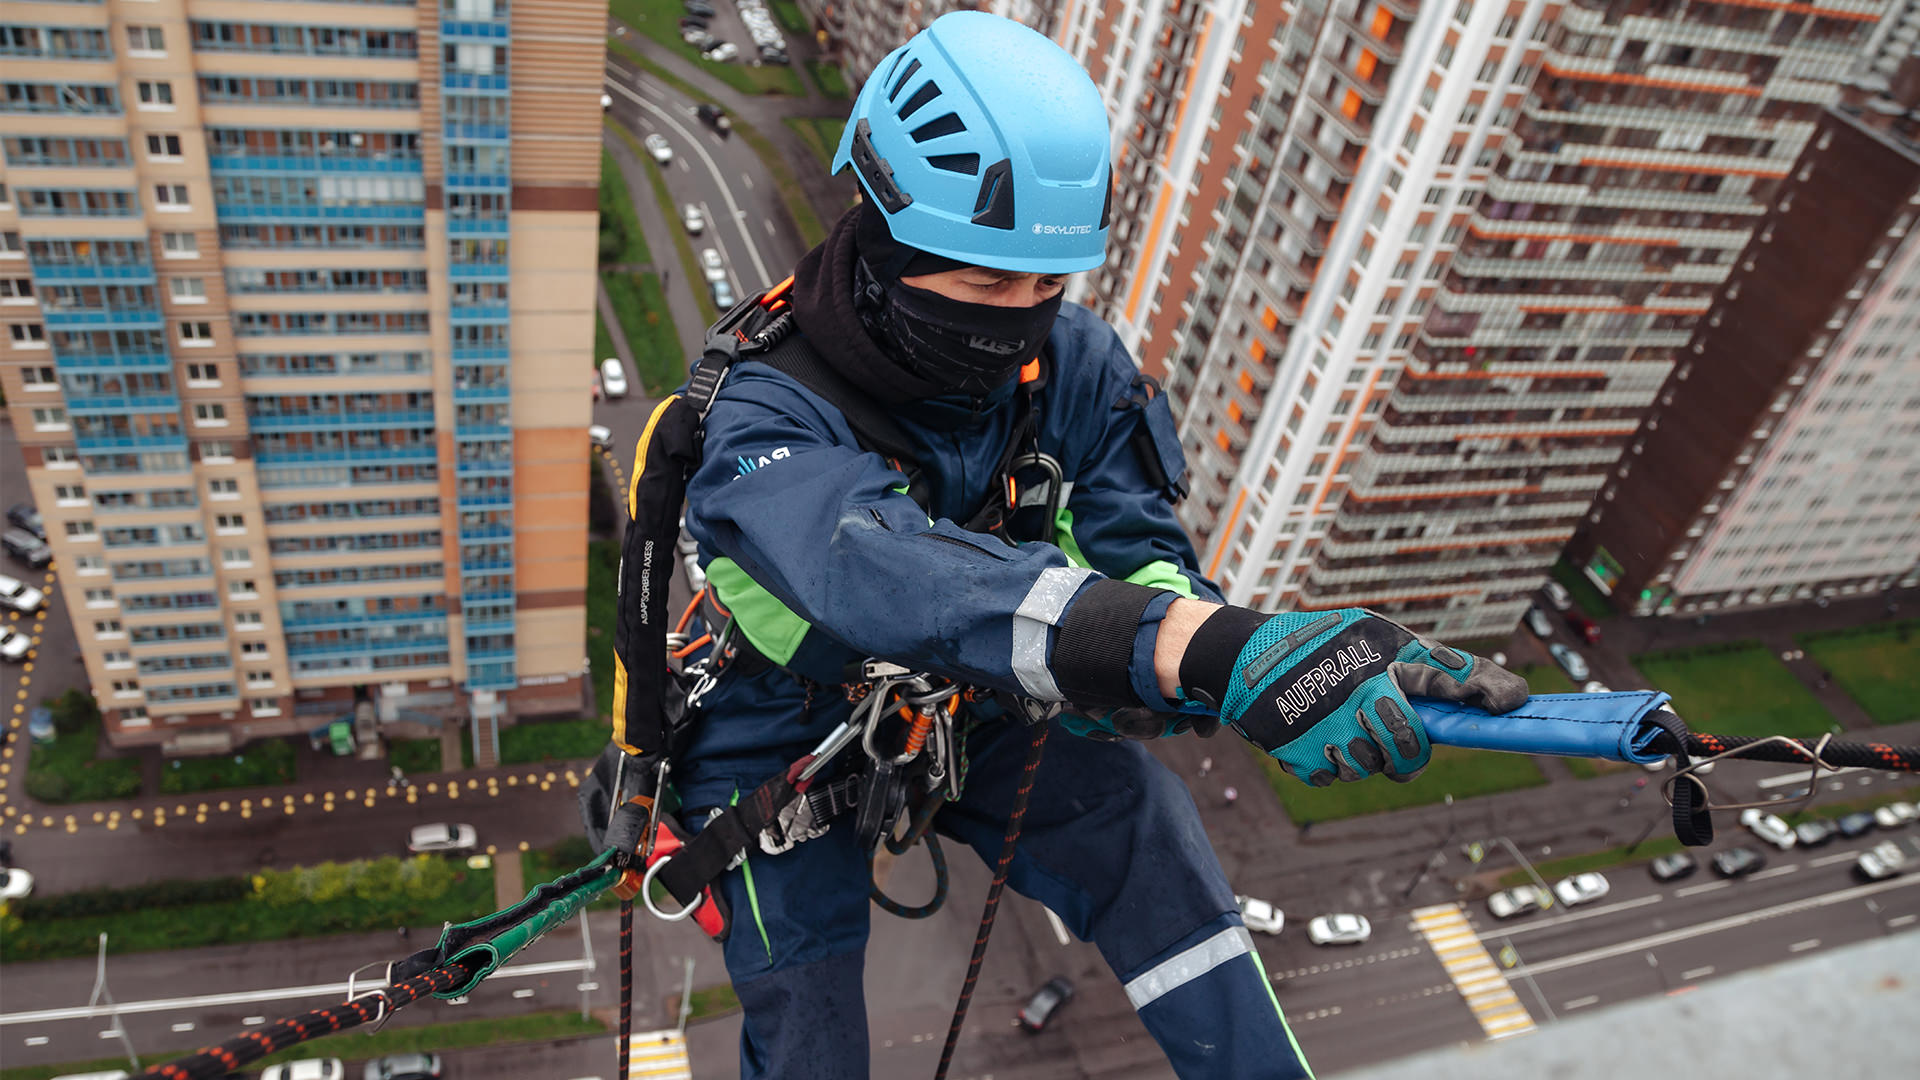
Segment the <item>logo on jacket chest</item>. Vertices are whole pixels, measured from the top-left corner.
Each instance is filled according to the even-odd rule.
[[[1363,640],[1339,649],[1302,674],[1277,697],[1276,702],[1284,720],[1290,725],[1301,719],[1316,702],[1341,686],[1349,675],[1375,664],[1383,659],[1370,642]]]
[[[752,457],[743,455],[737,457],[738,476],[743,476],[775,461],[790,458],[792,453],[788,447],[783,446],[774,450],[769,454]]]

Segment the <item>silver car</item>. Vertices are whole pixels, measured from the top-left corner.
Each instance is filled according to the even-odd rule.
[[[45,605],[45,594],[12,577],[0,575],[0,607],[10,608],[23,614],[31,615],[36,613]]]
[[[459,852],[471,850],[477,845],[477,833],[474,826],[467,824],[434,823],[414,827],[410,833],[407,848],[412,853],[441,852]]]

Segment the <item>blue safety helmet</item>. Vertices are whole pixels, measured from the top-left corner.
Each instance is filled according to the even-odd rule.
[[[884,212],[895,241],[962,262],[1015,272],[1065,275],[1102,265],[1110,211],[1109,129],[1104,104],[1090,76],[1068,53],[1042,34],[1011,20],[983,12],[960,11],[946,14],[881,60],[859,94],[832,165],[835,175],[851,164],[867,197]]]

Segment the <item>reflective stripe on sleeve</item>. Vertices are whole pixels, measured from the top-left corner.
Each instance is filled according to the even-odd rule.
[[[1062,567],[1043,570],[1016,611],[1012,630],[1011,667],[1027,694],[1037,700],[1050,702],[1063,700],[1047,661],[1048,627],[1057,626],[1068,603],[1093,572],[1080,567]]]

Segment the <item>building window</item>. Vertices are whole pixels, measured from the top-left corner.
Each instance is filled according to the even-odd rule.
[[[135,697],[140,696],[141,692],[137,679],[112,680],[111,686],[113,694],[116,698]]]
[[[1496,74],[1500,62],[1496,59],[1488,59],[1483,64],[1476,76],[1476,82],[1491,82]]]
[[[233,548],[222,548],[222,566],[230,568],[243,568],[252,566],[251,549],[243,547]]]
[[[65,408],[60,406],[35,407],[30,411],[35,431],[63,431],[70,430],[70,426]]]
[[[202,463],[231,463],[234,459],[233,443],[225,440],[210,440],[199,444],[199,456]]]
[[[164,55],[165,49],[163,29],[158,26],[128,26],[126,29],[130,55]]]
[[[31,279],[23,278],[0,278],[0,303],[11,304],[21,304],[32,303],[34,298]]]
[[[216,516],[216,533],[224,535],[244,534],[246,530],[244,514],[222,514]]]
[[[234,621],[236,629],[244,631],[257,631],[263,629],[263,622],[262,615],[258,612],[242,611],[234,613]]]
[[[254,579],[237,579],[228,582],[228,593],[231,598],[238,599],[253,599],[258,597],[258,591]]]
[[[274,716],[279,715],[281,711],[278,699],[270,697],[249,698],[249,704],[251,715],[258,717]]]
[[[84,591],[85,603],[87,607],[108,607],[113,606],[115,602],[112,588],[91,588]]]
[[[20,368],[24,390],[37,392],[44,391],[58,391],[59,385],[55,367],[43,365],[33,365]]]
[[[224,403],[216,402],[195,402],[194,407],[196,426],[205,427],[227,426],[228,422]]]
[[[171,133],[150,133],[145,136],[146,147],[150,159],[159,160],[179,160],[182,156],[182,145],[180,135]]]
[[[94,621],[93,626],[96,639],[107,640],[125,637],[125,632],[119,619],[102,619]]]
[[[0,256],[23,257],[24,251],[18,231],[0,231]]]
[[[105,573],[107,569],[104,558],[100,555],[86,554],[72,556],[71,563],[75,572],[84,575],[96,575]]]
[[[10,332],[13,346],[17,349],[37,349],[46,348],[46,342],[44,325],[36,322],[10,324]]]
[[[1517,26],[1517,17],[1510,14],[1503,17],[1496,28],[1494,37],[1502,39],[1511,38]]]
[[[237,479],[223,477],[210,480],[208,486],[211,499],[235,499],[239,497],[239,493]]]
[[[102,654],[103,665],[109,669],[122,669],[131,668],[133,664],[130,652],[123,650],[108,650]]]
[[[170,82],[158,81],[138,81],[137,88],[139,107],[148,110],[171,110],[174,106],[173,90]]]
[[[156,184],[154,188],[157,209],[169,212],[179,212],[189,210],[190,206],[187,186],[183,184]]]
[[[89,519],[77,519],[64,522],[64,531],[69,538],[77,540],[89,540],[96,539],[96,528],[94,522]]]
[[[65,506],[87,506],[87,497],[83,484],[55,484],[54,489],[57,504]]]
[[[197,239],[193,232],[163,232],[161,236],[164,258],[182,258],[198,256]]]
[[[187,364],[188,384],[191,387],[217,386],[221,382],[217,363],[207,363],[191,363]],[[201,279],[190,279],[197,281]]]
[[[200,277],[176,277],[169,280],[169,289],[172,300],[176,303],[187,304],[199,304],[207,302],[204,279]]]
[[[261,659],[267,657],[271,651],[268,643],[257,641],[249,641],[241,643],[240,648],[242,657],[252,659]]]
[[[1445,188],[1438,186],[1431,186],[1426,191],[1423,201],[1426,205],[1439,205],[1445,200]]]
[[[76,448],[70,446],[57,445],[43,447],[42,451],[44,464],[50,468],[78,468],[79,464]]]
[[[214,342],[210,321],[187,321],[179,323],[179,343],[184,346],[195,347],[211,347]]]

